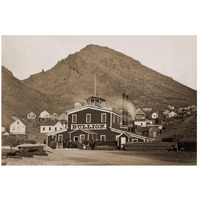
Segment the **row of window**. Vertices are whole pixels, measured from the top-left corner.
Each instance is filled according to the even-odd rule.
[[[44,130],[48,131],[46,130],[51,131],[55,131],[53,130],[57,131],[59,129],[56,127],[43,127],[43,129],[41,130],[46,131]],[[61,127],[60,130],[62,129]]]
[[[107,117],[106,113],[101,113],[101,122],[106,122],[107,121]],[[72,123],[77,123],[77,114],[72,114]],[[91,114],[86,114],[86,123],[91,123]]]
[[[22,126],[23,127],[17,126],[17,130],[20,130],[20,128],[24,129],[26,127]],[[16,129],[14,125],[13,128],[14,131]]]
[[[115,123],[116,121],[116,117],[117,116],[113,115],[113,123]],[[117,123],[120,124],[120,118],[118,116],[117,119]]]
[[[79,140],[79,136],[75,136],[73,137],[73,141],[77,141],[81,142],[85,140],[85,135],[80,135],[80,139]],[[106,141],[106,135],[100,135],[100,141]]]
[[[106,113],[101,113],[101,122],[106,122],[107,121],[107,117]],[[77,114],[72,114],[72,123],[77,123]],[[91,123],[91,114],[86,114],[86,123]],[[116,121],[116,117],[117,116],[113,115],[113,123],[115,123]],[[118,116],[117,119],[117,123],[120,124],[120,119]]]

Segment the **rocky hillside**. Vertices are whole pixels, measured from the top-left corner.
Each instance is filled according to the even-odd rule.
[[[197,92],[175,81],[171,78],[163,75],[143,65],[138,61],[121,53],[108,48],[95,45],[88,45],[79,52],[75,53],[60,61],[51,69],[47,71],[32,75],[27,79],[23,81],[24,84],[43,93],[47,94],[50,99],[62,110],[65,110],[73,107],[74,102],[79,102],[83,103],[83,99],[88,96],[93,95],[94,91],[94,73],[97,77],[97,95],[107,99],[107,106],[116,106],[117,99],[121,99],[122,92],[128,92],[130,101],[132,102],[137,106],[150,106],[154,108],[161,108],[167,105],[171,104],[175,106],[180,106],[196,104]]]
[[[28,86],[24,85],[21,81],[14,77],[12,73],[7,69],[4,67],[2,67],[2,125],[4,126],[8,126],[13,121],[11,116],[13,115],[20,118],[25,117],[28,113],[32,111],[34,112],[38,115],[39,113],[45,109],[49,111],[50,112],[55,112],[56,108],[53,103],[48,97],[47,95],[28,87]]]

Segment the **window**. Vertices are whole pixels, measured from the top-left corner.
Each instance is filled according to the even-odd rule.
[[[55,127],[55,131],[57,131],[57,127]]]
[[[91,114],[86,114],[86,123],[91,123]]]
[[[19,124],[19,121],[17,121],[17,124]]]
[[[49,127],[49,131],[51,131],[51,127]]]
[[[138,142],[138,139],[132,139],[132,142]]]
[[[79,137],[78,136],[74,136],[73,140],[76,141],[78,141]]]
[[[72,117],[72,123],[77,123],[77,114],[73,114]]]
[[[115,115],[113,115],[113,123],[115,123]]]
[[[80,135],[80,142],[83,142],[85,139],[85,135],[81,134]]]
[[[45,131],[45,127],[43,127],[43,131]]]
[[[106,135],[100,135],[100,141],[106,141]]]
[[[106,122],[106,113],[102,113],[101,116],[101,122]]]
[[[63,135],[59,134],[58,137],[58,141],[63,142]]]
[[[119,137],[119,135],[116,135],[115,141],[116,140],[117,141]]]

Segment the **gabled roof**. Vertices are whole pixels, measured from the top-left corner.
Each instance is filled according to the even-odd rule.
[[[67,131],[67,128],[63,128],[63,129],[56,131],[45,134],[48,136],[51,136],[62,133]]]
[[[99,135],[93,131],[89,130],[79,129],[75,129],[77,130],[74,130],[70,132],[69,133],[69,134],[73,133],[77,131],[81,131],[86,133],[90,135]]]
[[[10,125],[14,123],[18,120],[24,125],[27,125],[28,121],[27,123],[25,120],[17,118],[15,121],[13,118],[13,121]]]
[[[140,113],[145,114],[145,112],[139,108],[137,108],[135,112],[136,114]]]
[[[156,138],[151,138],[144,136],[132,133],[125,131],[124,131],[117,129],[111,128],[111,131],[116,132],[120,134],[119,136],[122,136],[120,135],[125,134],[127,137],[132,138],[136,138],[145,140],[149,140],[154,141],[155,139]]]
[[[75,113],[83,110],[90,109],[104,112],[116,114],[116,115],[120,116],[122,115],[117,112],[106,108],[100,107],[89,105],[85,106],[82,106],[65,112],[67,112],[67,114]]]
[[[158,114],[155,110],[153,113],[152,111],[152,115],[155,114],[159,115]]]
[[[41,112],[40,113],[40,114],[45,112],[46,113],[51,114],[47,111],[45,110]]]
[[[32,114],[37,115],[35,113],[31,112],[26,115]]]
[[[10,135],[7,131],[3,134],[5,136]]]

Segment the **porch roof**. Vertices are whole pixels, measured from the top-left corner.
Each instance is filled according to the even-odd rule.
[[[69,134],[73,133],[77,131],[81,131],[86,133],[90,135],[99,135],[95,132],[90,130],[79,129],[76,129],[76,130],[69,132]]]

